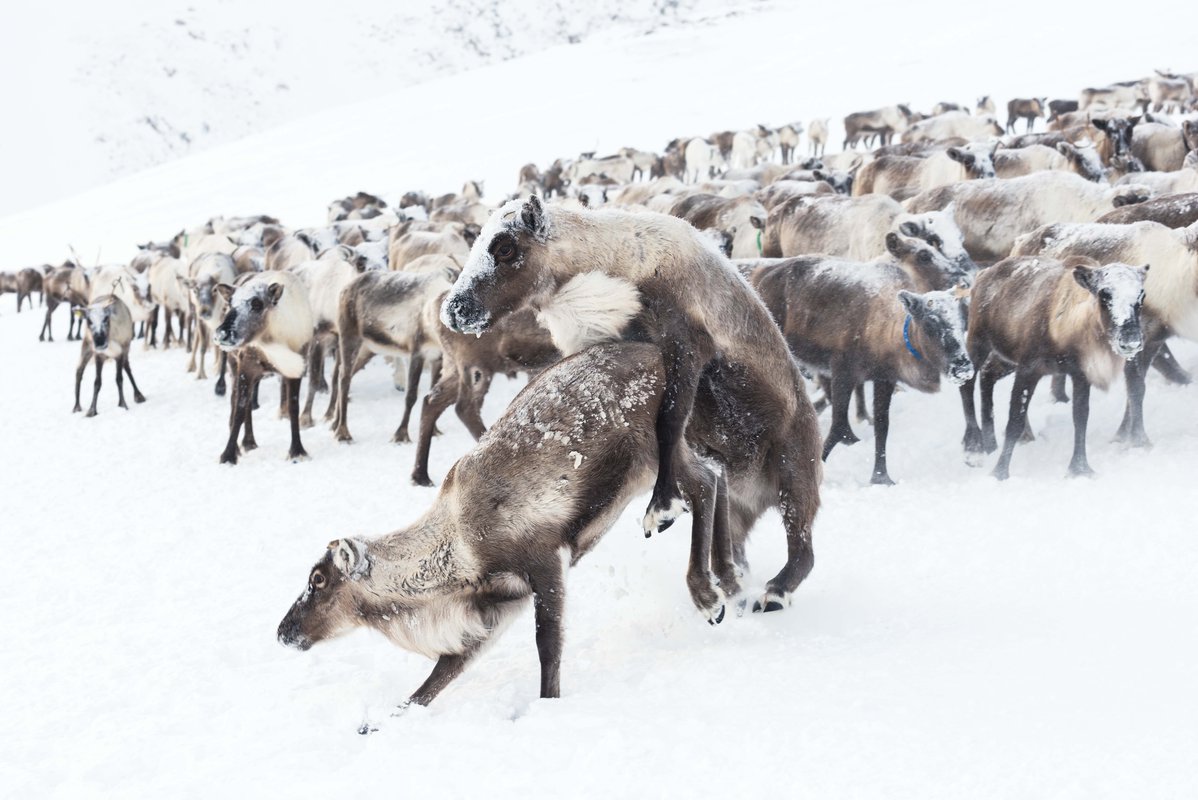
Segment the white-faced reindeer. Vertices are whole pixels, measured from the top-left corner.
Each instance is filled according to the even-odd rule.
[[[138,389],[129,365],[129,352],[134,333],[133,321],[127,306],[117,295],[110,294],[98,297],[77,313],[82,317],[85,326],[82,336],[81,356],[76,370],[75,383],[75,404],[72,412],[81,412],[80,395],[82,377],[89,360],[94,360],[94,389],[92,402],[85,416],[92,417],[97,414],[97,400],[101,388],[103,366],[107,359],[114,359],[120,409],[128,409],[123,392],[123,379],[127,374],[134,392],[135,403],[145,403],[145,398]]]
[[[298,278],[286,272],[266,272],[250,276],[237,288],[227,284],[217,285],[217,291],[224,298],[228,309],[215,332],[215,340],[234,362],[235,389],[231,402],[232,408],[228,442],[220,458],[221,463],[236,464],[239,453],[237,439],[244,424],[246,436],[241,445],[246,451],[256,447],[252,426],[252,401],[255,387],[264,374],[275,372],[283,379],[291,432],[288,460],[308,458],[300,440],[299,397],[301,380],[306,368],[307,349],[313,336],[313,321],[306,291]]]
[[[982,428],[978,427],[974,407],[973,379],[961,388],[966,423],[965,446],[967,455],[994,451],[993,391],[996,380],[1015,372],[1003,449],[993,474],[1000,479],[1008,478],[1013,449],[1025,430],[1027,409],[1038,381],[1046,374],[1065,373],[1073,379],[1074,448],[1069,468],[1070,475],[1092,474],[1086,455],[1086,436],[1091,385],[1105,390],[1123,367],[1125,361],[1137,355],[1144,345],[1140,314],[1147,266],[1133,267],[1118,262],[1102,266],[1092,260],[1074,258],[1064,262],[1044,257],[1011,257],[981,272],[973,288],[969,317],[968,352],[980,369]]]
[[[1198,341],[1198,222],[1176,230],[1152,221],[1142,221],[1129,224],[1060,224],[1046,226],[1022,238],[1017,242],[1012,255],[1033,255],[1061,259],[1072,257],[1092,258],[1100,263],[1152,264],[1144,285],[1145,297],[1143,311],[1144,351],[1127,362],[1124,372],[1127,383],[1128,401],[1124,417],[1116,437],[1135,446],[1148,446],[1150,442],[1144,428],[1143,409],[1147,368],[1154,363],[1166,339],[1173,334]]]
[[[665,215],[601,210],[581,213],[548,206],[533,197],[523,203],[509,203],[496,212],[476,242],[467,265],[441,308],[441,320],[454,331],[484,335],[503,317],[528,305],[538,311],[559,350],[568,355],[594,343],[632,336],[655,343],[664,352],[666,398],[656,422],[659,468],[653,494],[642,524],[647,534],[668,527],[685,508],[678,489],[675,461],[685,441],[709,454],[726,468],[734,547],[745,539],[752,524],[768,508],[779,507],[787,535],[788,560],[754,608],[770,611],[783,608],[812,565],[811,533],[821,478],[818,425],[800,372],[767,309],[735,268],[688,223]]]
[[[887,195],[900,202],[919,193],[941,186],[966,180],[995,177],[994,155],[998,145],[985,143],[971,143],[960,146],[952,146],[924,157],[897,156],[882,156],[861,167],[856,176],[852,189],[854,196],[875,193]]]
[[[905,248],[931,259],[936,251],[924,242],[891,234],[887,241],[897,261],[853,262],[821,256],[794,258],[754,270],[750,279],[778,324],[797,360],[819,375],[831,378],[832,424],[821,451],[825,460],[837,443],[851,444],[860,441],[849,425],[848,408],[854,389],[866,381],[874,382],[875,463],[871,481],[876,484],[893,484],[886,467],[890,401],[898,382],[924,392],[938,392],[941,374],[957,385],[973,376],[973,367],[964,350],[964,310],[956,293],[936,290],[963,276],[943,260],[937,269],[917,258],[903,259]]]
[[[426,706],[532,601],[541,671],[540,697],[558,698],[564,633],[565,571],[597,544],[630,501],[653,483],[657,450],[654,424],[669,389],[660,349],[650,344],[612,343],[592,347],[547,369],[522,391],[477,446],[454,465],[430,510],[408,527],[374,540],[342,539],[335,541],[309,574],[306,587],[278,626],[279,642],[302,650],[358,627],[374,628],[401,647],[437,660],[431,674],[407,702]],[[718,474],[690,449],[683,447],[675,469],[695,513],[687,582],[694,602],[709,623],[722,620],[725,598],[739,590],[726,530],[719,524]]]

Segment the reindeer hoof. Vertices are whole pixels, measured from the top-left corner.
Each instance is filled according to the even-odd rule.
[[[344,432],[339,431],[335,433],[335,438],[339,443],[348,444],[353,442],[352,436],[346,431]]]
[[[763,612],[767,613],[784,610],[786,606],[786,599],[783,597],[773,592],[767,592],[764,597],[754,603],[753,610],[754,614]]]
[[[221,454],[219,463],[224,464],[236,465],[238,462],[238,457],[236,452],[231,452],[227,451]]]
[[[410,443],[410,437],[408,431],[406,430],[397,430],[391,439],[391,443],[402,444]]]
[[[302,449],[290,451],[287,458],[293,463],[298,463],[302,461],[307,461],[311,458],[307,452]]]
[[[306,429],[314,427],[314,422],[310,414],[301,415],[299,423],[301,428]]]
[[[871,484],[876,485],[892,486],[896,483],[885,473],[880,474],[874,474],[871,479]]]
[[[663,506],[657,501],[652,502],[643,519],[642,526],[647,539],[655,532],[662,532],[669,528],[687,509],[686,505],[681,497],[675,496],[670,499],[668,506]]]
[[[434,484],[429,476],[425,473],[423,474],[413,473],[411,480],[413,485],[424,487],[433,487]]]
[[[98,412],[94,408],[88,410],[85,415],[85,417],[90,418],[96,416]]]
[[[1084,463],[1079,465],[1071,465],[1068,472],[1068,477],[1094,477],[1096,474],[1094,470],[1087,464]]]
[[[721,605],[719,609],[718,614],[713,618],[708,618],[709,624],[713,626],[720,624],[723,620],[725,616],[725,606]]]
[[[983,453],[978,451],[967,451],[965,454],[965,463],[968,467],[975,468],[981,468],[984,464],[985,458]]]
[[[135,403],[140,404],[146,402],[145,396],[137,392],[134,397]]]
[[[224,396],[226,393],[226,384],[218,382],[214,387],[214,391],[217,396]]]
[[[996,467],[991,474],[999,481],[1006,481],[1009,477],[1009,469],[1005,467]]]

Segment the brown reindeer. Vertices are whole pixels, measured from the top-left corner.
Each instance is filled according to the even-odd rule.
[[[684,509],[674,463],[686,440],[721,463],[727,471],[733,542],[742,543],[754,521],[769,507],[780,507],[788,542],[788,560],[755,608],[780,610],[812,567],[811,528],[818,505],[818,486],[823,472],[815,455],[819,446],[818,426],[800,373],[769,313],[743,277],[690,224],[666,215],[602,210],[581,212],[543,206],[537,197],[503,206],[486,226],[441,311],[441,319],[454,331],[483,334],[507,314],[526,306],[535,308],[564,355],[592,344],[632,336],[655,343],[665,354],[666,395],[656,422],[659,473],[643,524],[646,533],[667,528]]]
[[[83,268],[68,262],[59,267],[52,269],[43,281],[43,295],[46,305],[46,315],[38,341],[53,341],[51,323],[53,313],[60,303],[67,303],[72,311],[87,306],[90,293],[90,280]],[[83,338],[83,320],[72,313],[69,318],[68,341]],[[79,332],[75,332],[76,323],[79,327]]]
[[[102,373],[105,360],[111,358],[115,363],[119,407],[128,410],[123,391],[123,378],[127,373],[134,392],[135,403],[142,403],[146,400],[136,385],[128,360],[130,346],[133,339],[133,322],[128,307],[120,298],[114,295],[107,295],[98,298],[78,312],[86,326],[82,336],[81,355],[76,371],[74,412],[81,412],[80,395],[82,377],[89,360],[94,360],[95,381],[92,402],[85,416],[94,417],[97,413],[97,403],[102,381]]]
[[[428,705],[532,599],[543,698],[558,698],[564,632],[565,570],[593,548],[633,497],[653,483],[656,450],[655,418],[669,388],[659,349],[646,343],[609,343],[592,347],[549,368],[525,387],[482,441],[453,467],[431,508],[416,523],[375,540],[337,539],[310,572],[306,587],[278,626],[279,642],[302,650],[358,627],[375,628],[401,647],[437,660],[430,676],[403,705]],[[738,589],[727,540],[715,539],[716,518],[721,509],[716,472],[687,447],[677,460],[678,475],[694,488],[695,519],[687,583],[697,607],[712,624],[722,619],[725,592]]]
[[[478,337],[455,332],[442,325],[436,326],[444,361],[442,374],[423,401],[412,483],[422,486],[433,486],[428,473],[428,461],[436,422],[452,402],[457,415],[476,440],[487,430],[481,418],[481,408],[495,373],[504,373],[513,378],[518,372],[535,373],[562,358],[547,331],[538,324],[530,308],[503,317],[488,336]],[[438,309],[444,298],[444,294],[436,299]]]
[[[1006,127],[1006,133],[1014,133],[1016,122],[1020,119],[1026,120],[1026,131],[1031,133],[1036,119],[1045,117],[1045,110],[1047,106],[1047,97],[1042,98],[1016,98],[1008,101],[1008,116]]]
[[[339,342],[339,373],[336,389],[335,436],[339,442],[353,442],[347,423],[352,378],[375,353],[391,356],[409,356],[409,366],[405,392],[405,413],[391,441],[409,442],[408,425],[426,360],[432,361],[434,385],[439,378],[440,349],[436,331],[440,327],[435,300],[447,289],[455,275],[440,270],[433,272],[366,272],[353,279],[341,292],[338,324]]]
[[[972,292],[969,319],[968,350],[973,361],[981,366],[981,428],[976,420],[972,379],[960,389],[966,421],[965,447],[968,455],[994,451],[993,390],[996,380],[1015,372],[1003,449],[993,474],[1001,480],[1008,478],[1011,455],[1026,426],[1027,409],[1038,381],[1046,374],[1065,373],[1073,382],[1074,449],[1069,468],[1070,475],[1092,475],[1086,455],[1086,435],[1091,385],[1105,390],[1123,367],[1123,362],[1135,356],[1145,346],[1140,315],[1148,266],[1132,267],[1118,262],[1101,267],[1091,259],[1073,258],[1063,261],[1041,257],[1011,257],[981,272]]]
[[[886,468],[890,402],[896,385],[900,382],[923,392],[938,392],[942,373],[957,385],[973,377],[973,366],[965,353],[963,308],[956,294],[942,290],[918,294],[919,284],[899,263],[875,262],[859,263],[817,256],[790,259],[754,270],[751,278],[800,363],[831,380],[832,424],[821,451],[824,461],[837,443],[851,444],[860,441],[849,426],[848,411],[854,388],[869,380],[874,384],[875,463],[871,481],[876,484],[893,484]]]

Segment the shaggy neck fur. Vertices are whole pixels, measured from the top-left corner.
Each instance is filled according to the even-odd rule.
[[[1066,274],[1057,284],[1052,313],[1049,319],[1049,336],[1060,351],[1072,350],[1078,354],[1079,365],[1091,384],[1103,390],[1107,389],[1122,369],[1123,361],[1113,350],[1104,331],[1098,301],[1091,293],[1076,283],[1071,274]]]
[[[576,275],[564,283],[541,307],[538,314],[538,321],[549,330],[554,343],[565,357],[600,342],[617,340],[626,324],[641,311],[641,303],[638,289],[628,281],[596,271]]]

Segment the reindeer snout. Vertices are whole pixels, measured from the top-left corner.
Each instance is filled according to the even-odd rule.
[[[298,620],[293,619],[293,614],[289,613],[279,625],[277,636],[279,643],[303,651],[310,649],[313,643],[309,638],[300,632]]]
[[[948,375],[950,381],[957,385],[961,385],[973,378],[975,372],[973,364],[967,357],[953,362],[950,367]]]
[[[473,294],[466,292],[454,293],[447,297],[442,307],[441,316],[443,323],[452,330],[462,333],[471,333],[480,334],[486,327],[489,320],[489,315]]]

